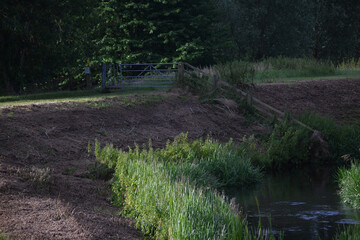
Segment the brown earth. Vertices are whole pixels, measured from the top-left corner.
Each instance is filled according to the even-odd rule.
[[[287,110],[295,114],[300,114],[306,111],[314,112],[324,116],[328,116],[340,123],[359,123],[360,115],[360,79],[326,79],[322,80],[296,82],[288,84],[280,83],[257,85],[251,92],[251,94],[268,104],[282,111]]]
[[[129,98],[113,98],[94,102],[80,103],[72,102],[19,106],[0,109],[0,231],[6,236],[17,239],[140,239],[143,235],[134,228],[134,223],[115,213],[119,210],[111,205],[109,199],[111,192],[108,182],[100,180],[90,180],[88,176],[91,164],[95,162],[94,157],[88,153],[88,142],[93,143],[96,138],[102,143],[112,143],[116,146],[125,149],[135,143],[144,144],[151,138],[155,147],[163,146],[168,139],[172,139],[182,132],[188,132],[191,139],[210,136],[221,141],[228,141],[231,136],[236,141],[241,141],[243,136],[266,131],[266,127],[256,122],[249,123],[245,118],[224,105],[214,105],[200,104],[196,97],[176,91],[160,95],[136,96]]]

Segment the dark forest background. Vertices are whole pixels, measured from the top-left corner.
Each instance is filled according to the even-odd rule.
[[[198,66],[204,66],[236,60],[257,61],[271,57],[309,58],[330,61],[335,64],[348,59],[358,59],[360,55],[360,1],[355,0],[198,0],[81,0],[0,0],[0,94],[18,94],[40,90],[72,89],[81,87],[84,82],[84,67],[88,57],[91,61],[94,73],[101,62],[136,63],[185,61]]]

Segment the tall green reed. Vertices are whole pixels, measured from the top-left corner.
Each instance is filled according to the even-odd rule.
[[[115,149],[109,145],[102,148],[96,142],[95,153],[98,160],[102,163],[115,168],[115,173],[111,183],[114,195],[112,199],[114,203],[120,207],[123,215],[133,218],[137,222],[137,226],[148,236],[158,239],[270,239],[271,234],[267,235],[262,231],[255,231],[249,228],[234,203],[229,201],[225,196],[216,192],[216,187],[234,184],[246,184],[258,181],[262,178],[260,172],[257,168],[252,167],[249,160],[243,155],[235,153],[232,141],[223,145],[209,139],[190,142],[187,138],[187,134],[180,134],[173,143],[168,142],[164,149],[153,149],[150,142],[148,147],[141,150],[138,146],[126,152]]]

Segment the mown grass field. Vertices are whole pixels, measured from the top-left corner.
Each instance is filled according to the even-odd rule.
[[[19,105],[26,105],[38,103],[53,103],[70,102],[68,101],[77,102],[81,102],[101,100],[101,99],[108,98],[124,96],[129,96],[139,94],[154,94],[164,92],[168,90],[163,88],[161,89],[146,88],[142,89],[135,89],[123,91],[121,90],[104,93],[99,89],[89,90],[67,91],[50,92],[21,95],[0,96],[0,107],[7,107]]]

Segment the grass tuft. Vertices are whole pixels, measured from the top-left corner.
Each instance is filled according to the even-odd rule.
[[[53,171],[49,168],[38,168],[33,166],[29,169],[21,170],[20,173],[22,177],[25,181],[30,181],[32,186],[38,189],[49,189],[53,179],[52,172]]]
[[[336,235],[331,239],[335,240],[359,240],[360,236],[360,226],[358,225],[352,225],[350,226],[346,226],[343,231],[338,231]]]

